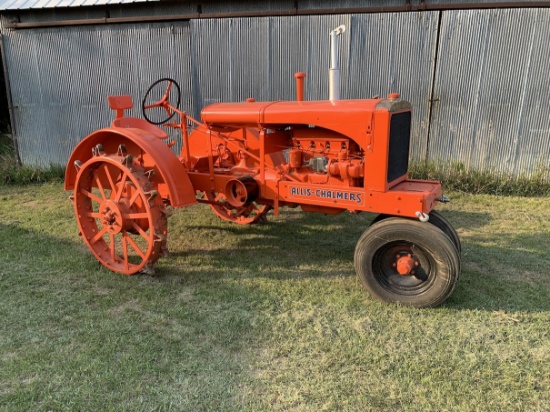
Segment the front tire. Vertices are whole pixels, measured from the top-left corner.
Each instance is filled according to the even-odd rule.
[[[433,209],[429,215],[429,223],[434,225],[445,233],[451,240],[456,247],[459,253],[461,253],[461,244],[460,239],[456,231],[449,221],[441,214]]]
[[[460,272],[460,262],[459,253],[453,241],[437,226],[413,220],[392,217],[384,219],[370,226],[363,234],[357,244],[355,252],[355,266],[357,274],[363,285],[372,296],[381,301],[420,308],[437,306],[447,299],[455,288]]]
[[[432,224],[444,232],[451,240],[455,245],[459,253],[461,253],[461,244],[460,239],[456,231],[449,221],[441,214],[435,210],[432,210],[429,214],[429,219],[428,223]],[[379,214],[371,223],[371,226],[385,219],[392,217],[391,215]]]

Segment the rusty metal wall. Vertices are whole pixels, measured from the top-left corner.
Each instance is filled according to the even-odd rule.
[[[20,155],[24,165],[64,164],[72,148],[91,131],[109,124],[112,117],[104,96],[119,93],[131,94],[138,107],[148,86],[159,77],[173,77],[182,85],[184,108],[196,118],[204,105],[219,101],[241,101],[250,96],[260,100],[293,99],[295,94],[293,72],[306,71],[306,99],[326,99],[328,95],[328,31],[343,23],[349,29],[341,38],[342,98],[365,98],[397,91],[414,105],[412,159],[463,163],[467,166],[530,174],[547,159],[550,149],[550,119],[543,104],[549,100],[550,9],[491,10],[308,16],[289,16],[180,21],[160,23],[67,27],[3,31],[11,85]],[[131,114],[138,116],[140,110],[134,109]]]

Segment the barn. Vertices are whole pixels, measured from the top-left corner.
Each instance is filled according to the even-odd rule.
[[[414,106],[411,149],[411,160],[462,164],[466,168],[518,175],[532,175],[550,167],[550,118],[547,107],[550,97],[550,1],[353,0],[278,0],[263,1],[233,0],[174,1],[168,0],[0,0],[0,31],[4,89],[0,88],[3,114],[9,123],[21,164],[32,166],[64,165],[76,143],[94,130],[108,125],[113,116],[107,105],[106,95],[130,94],[135,102],[132,116],[141,116],[140,103],[148,86],[161,77],[173,78],[182,86],[182,108],[196,118],[205,104],[222,101],[242,101],[251,96],[258,101],[294,99],[294,72],[306,71],[306,100],[319,100],[328,98],[329,32],[343,23],[347,29],[341,40],[342,99],[364,98],[398,92]]]

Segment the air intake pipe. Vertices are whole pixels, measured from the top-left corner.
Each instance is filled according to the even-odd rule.
[[[296,100],[299,101],[303,101],[304,99],[304,78],[306,77],[306,73],[302,72],[298,72],[293,75],[296,79]]]
[[[330,32],[330,56],[329,79],[329,100],[340,100],[340,80],[339,57],[339,51],[338,47],[337,36],[345,32],[345,25],[340,25],[335,29]]]

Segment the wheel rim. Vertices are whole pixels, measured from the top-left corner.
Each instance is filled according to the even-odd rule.
[[[94,255],[104,266],[113,271],[129,275],[134,274],[142,270],[149,270],[152,266],[166,251],[166,241],[167,227],[163,204],[141,166],[129,162],[125,156],[96,156],[84,164],[77,175],[74,200],[75,212],[82,237]]]
[[[209,205],[216,215],[218,215],[221,219],[235,223],[244,225],[261,222],[266,220],[266,214],[271,210],[271,206],[267,205],[260,205],[254,202],[248,205],[240,207],[235,207],[230,204],[223,193],[207,192],[203,192],[202,197],[211,202],[215,202]]]
[[[431,254],[427,253],[421,248],[413,243],[402,241],[395,241],[387,244],[376,251],[373,257],[372,265],[372,269],[379,284],[387,290],[405,296],[413,296],[422,293],[430,288],[435,277],[431,275],[435,267]],[[403,271],[407,273],[400,273],[400,264],[403,260],[412,262],[409,270]]]

